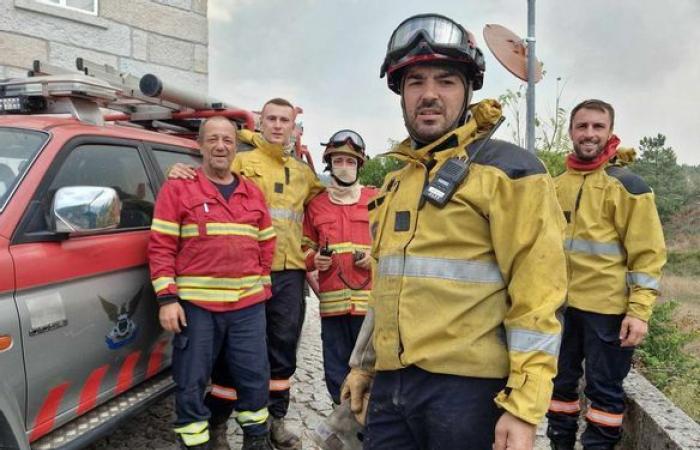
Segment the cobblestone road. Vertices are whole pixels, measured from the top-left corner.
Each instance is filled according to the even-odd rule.
[[[320,337],[320,320],[318,314],[318,301],[310,296],[308,300],[307,315],[302,337],[298,361],[298,368],[292,384],[292,401],[287,418],[292,429],[303,434],[315,429],[319,422],[331,412],[331,404],[323,379],[322,356]],[[173,400],[171,395],[133,418],[118,429],[110,436],[103,439],[91,446],[89,450],[133,450],[148,449],[173,450],[177,448],[172,430],[173,412]],[[233,449],[240,449],[242,441],[242,437],[234,420],[231,420],[229,428],[229,440]],[[545,442],[543,428],[538,429],[538,440],[535,450],[544,450],[549,448]],[[312,450],[316,448],[307,437],[304,441],[304,450]]]

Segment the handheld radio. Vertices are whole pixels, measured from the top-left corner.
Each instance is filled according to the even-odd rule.
[[[325,246],[320,249],[319,253],[323,256],[331,257],[334,252],[334,250],[330,249],[328,239],[326,239]]]
[[[491,129],[478,146],[466,160],[464,157],[449,159],[441,166],[431,182],[426,185],[422,193],[421,205],[423,205],[425,200],[439,208],[444,207],[449,201],[457,189],[468,175],[470,165],[475,158],[505,119],[502,116]]]

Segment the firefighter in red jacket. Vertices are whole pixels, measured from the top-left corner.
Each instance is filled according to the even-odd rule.
[[[334,134],[325,145],[323,159],[331,176],[330,184],[325,192],[314,198],[306,208],[304,220],[304,235],[302,243],[306,256],[307,271],[318,270],[324,369],[326,385],[334,403],[340,405],[340,387],[349,370],[348,361],[367,310],[367,302],[371,285],[371,272],[370,239],[367,204],[376,193],[376,189],[361,186],[358,180],[358,172],[365,160],[365,144],[360,135],[352,130],[341,130]]]
[[[176,333],[173,339],[173,377],[177,385],[175,431],[186,449],[210,449],[209,425],[210,411],[204,404],[205,391],[216,355],[223,353],[238,394],[236,421],[243,427],[244,439],[243,450],[272,450],[267,430],[269,369],[266,347],[266,321],[264,301],[270,297],[270,274],[275,244],[275,235],[262,192],[252,182],[231,173],[230,168],[236,149],[236,128],[224,117],[212,117],[202,124],[199,141],[204,161],[194,180],[172,179],[165,182],[156,202],[148,251],[152,281],[160,307],[159,318],[164,329]]]

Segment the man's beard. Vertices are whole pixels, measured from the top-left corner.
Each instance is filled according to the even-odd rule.
[[[605,143],[599,141],[597,144],[594,142],[596,141],[592,139],[588,139],[578,143],[573,144],[574,151],[578,159],[585,161],[590,161],[595,159],[601,154],[605,147]],[[583,145],[588,143],[592,143],[596,144],[596,146],[596,150],[594,154],[588,154],[583,151],[582,148]]]

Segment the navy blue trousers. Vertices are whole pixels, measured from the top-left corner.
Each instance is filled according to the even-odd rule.
[[[267,323],[267,352],[270,363],[270,374],[269,379],[285,382],[289,380],[296,370],[296,359],[298,346],[304,319],[306,303],[303,295],[305,276],[305,270],[285,270],[271,273],[272,296],[265,304],[265,312]],[[289,406],[290,392],[289,388],[274,388],[269,390],[269,397],[268,406],[269,412],[273,417],[280,418],[286,416]],[[234,402],[208,395],[206,401],[207,406],[211,409],[213,416],[212,423],[220,423],[226,421],[234,409]],[[233,383],[226,369],[226,365],[218,361],[212,374],[212,383],[220,386],[233,387]],[[236,405],[237,410],[241,409]]]
[[[563,336],[558,365],[558,374],[554,381],[554,393],[548,414],[548,427],[547,434],[550,440],[567,445],[572,445],[576,439],[580,409],[579,402],[579,381],[584,374],[584,364],[586,386],[584,392],[590,403],[586,417],[587,425],[581,439],[584,449],[612,449],[621,438],[622,432],[622,416],[625,410],[623,382],[630,369],[634,347],[620,347],[619,332],[624,315],[599,314],[571,308],[566,309]]]
[[[209,420],[211,412],[204,402],[205,391],[208,384],[216,356],[220,355],[232,376],[233,385],[237,389],[239,399],[235,408],[240,411],[258,411],[266,406],[268,397],[269,377],[269,366],[266,349],[265,326],[265,305],[261,303],[239,310],[228,312],[211,312],[186,301],[182,301],[188,325],[182,332],[174,336],[172,364],[173,377],[176,384],[176,427],[196,422]],[[256,435],[267,433],[266,425],[249,425],[244,430],[245,434]]]
[[[364,319],[364,316],[346,314],[338,316],[325,317],[321,318],[324,373],[326,385],[334,403],[340,404],[340,388],[350,369],[348,363]]]
[[[364,433],[363,450],[484,450],[493,448],[495,426],[503,411],[494,404],[494,397],[505,387],[506,379],[489,379],[430,373],[414,366],[399,370],[377,372],[371,392],[367,422]]]

